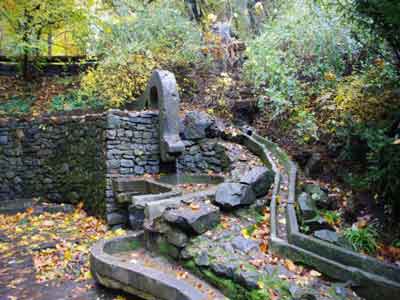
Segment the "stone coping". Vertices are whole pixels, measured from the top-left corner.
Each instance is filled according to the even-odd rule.
[[[45,113],[37,116],[27,115],[4,117],[0,116],[0,126],[6,126],[10,124],[15,124],[27,122],[48,123],[61,124],[68,121],[74,120],[78,121],[85,120],[95,120],[106,116],[112,114],[123,117],[135,116],[145,114],[154,115],[158,115],[158,111],[150,110],[132,111],[115,109],[101,110],[81,110],[77,109],[77,110],[49,113]]]
[[[329,276],[342,281],[351,281],[355,287],[360,286],[359,293],[363,296],[369,299],[375,299],[383,296],[387,299],[397,299],[400,292],[400,268],[396,266],[383,262],[371,257],[351,251],[307,235],[300,233],[295,209],[296,203],[296,185],[297,167],[295,163],[291,161],[287,154],[280,149],[278,145],[256,134],[249,135],[242,133],[239,140],[253,152],[261,157],[263,161],[267,158],[270,165],[276,173],[275,178],[275,184],[270,207],[271,217],[271,234],[270,238],[271,250],[279,254],[312,266]],[[287,241],[279,237],[277,231],[277,204],[276,197],[278,193],[281,179],[281,173],[274,162],[269,155],[269,151],[283,165],[285,174],[286,172],[289,178],[288,195],[288,199],[286,207],[286,219]]]
[[[140,232],[109,240],[102,240],[96,243],[91,249],[90,263],[93,276],[98,282],[105,286],[116,289],[120,289],[130,293],[135,294],[147,300],[153,299],[162,300],[204,300],[206,296],[184,281],[178,279],[171,274],[166,274],[159,270],[144,266],[139,262],[131,263],[123,262],[112,255],[120,252],[132,250],[133,245],[143,241],[143,233]]]

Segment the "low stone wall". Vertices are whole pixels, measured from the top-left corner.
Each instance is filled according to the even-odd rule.
[[[138,176],[148,173],[153,174],[159,172],[158,113],[145,111],[129,113],[116,110],[111,110],[101,114],[71,115],[60,115],[48,116],[31,119],[0,119],[0,166],[2,170],[0,174],[0,200],[17,200],[22,198],[43,197],[51,201],[75,203],[83,200],[86,208],[92,213],[103,215],[107,212],[107,219],[114,220],[115,224],[124,222],[119,215],[112,215],[118,210],[111,187],[111,177],[125,175],[134,175]]]
[[[227,150],[221,142],[217,139],[203,139],[201,140],[184,140],[185,150],[182,155],[177,159],[177,167],[180,171],[190,173],[206,173],[210,171],[220,173],[229,169],[231,161],[227,154]]]
[[[28,119],[0,119],[0,187],[0,201],[36,197],[43,197],[51,201],[73,203],[84,201],[85,208],[95,214],[106,215],[109,225],[127,224],[128,220],[128,209],[117,204],[112,187],[112,178],[124,176],[141,176],[145,174],[155,174],[160,173],[159,112],[149,111],[130,112],[117,110],[110,110],[105,113],[77,115],[57,115]],[[183,154],[177,158],[177,167],[181,172],[202,173],[226,171],[231,163],[226,150],[220,140],[206,135],[193,137],[182,135],[185,146]]]
[[[0,167],[2,171],[0,175],[0,200],[8,200],[43,196],[51,201],[76,202],[84,200],[86,208],[93,213],[104,213],[105,166],[104,150],[105,140],[104,129],[107,122],[102,114],[92,114],[94,115],[40,117],[42,118],[24,120],[4,119],[0,120]]]

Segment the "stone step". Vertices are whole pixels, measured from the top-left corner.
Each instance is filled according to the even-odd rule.
[[[177,227],[190,234],[198,235],[203,233],[215,227],[220,221],[220,211],[218,207],[206,201],[194,201],[190,203],[183,203],[177,208],[169,209],[163,214],[163,218],[170,224]]]
[[[205,201],[208,199],[212,199],[215,197],[216,187],[214,186],[203,191],[184,194],[183,196],[172,197],[170,198],[157,201],[147,202],[144,209],[146,220],[151,222],[155,219],[162,216],[167,208],[176,208],[182,203],[189,204],[194,201]]]

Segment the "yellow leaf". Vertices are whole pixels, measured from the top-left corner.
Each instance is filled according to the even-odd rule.
[[[195,210],[199,210],[200,207],[199,204],[192,203],[189,205],[191,209],[195,211]]]
[[[317,277],[321,276],[321,273],[317,272],[319,271],[311,270],[310,272],[310,276]]]
[[[72,260],[72,254],[70,250],[66,250],[64,253],[64,258],[67,262],[68,261]]]
[[[250,238],[250,235],[247,229],[242,229],[241,232],[243,237],[248,238]]]
[[[289,271],[294,272],[296,271],[296,267],[294,263],[292,263],[294,262],[288,259],[286,259],[284,263],[284,264],[287,268]]]
[[[265,287],[264,282],[260,281],[259,282],[258,280],[257,285],[259,289],[263,289]]]

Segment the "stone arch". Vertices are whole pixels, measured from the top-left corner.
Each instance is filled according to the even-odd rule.
[[[161,160],[164,162],[170,162],[175,160],[178,155],[182,153],[184,149],[184,145],[179,136],[179,109],[180,99],[174,74],[168,71],[162,70],[155,70],[151,76],[144,94],[141,98],[144,103],[144,107],[150,109],[159,109],[159,124],[160,146]]]

